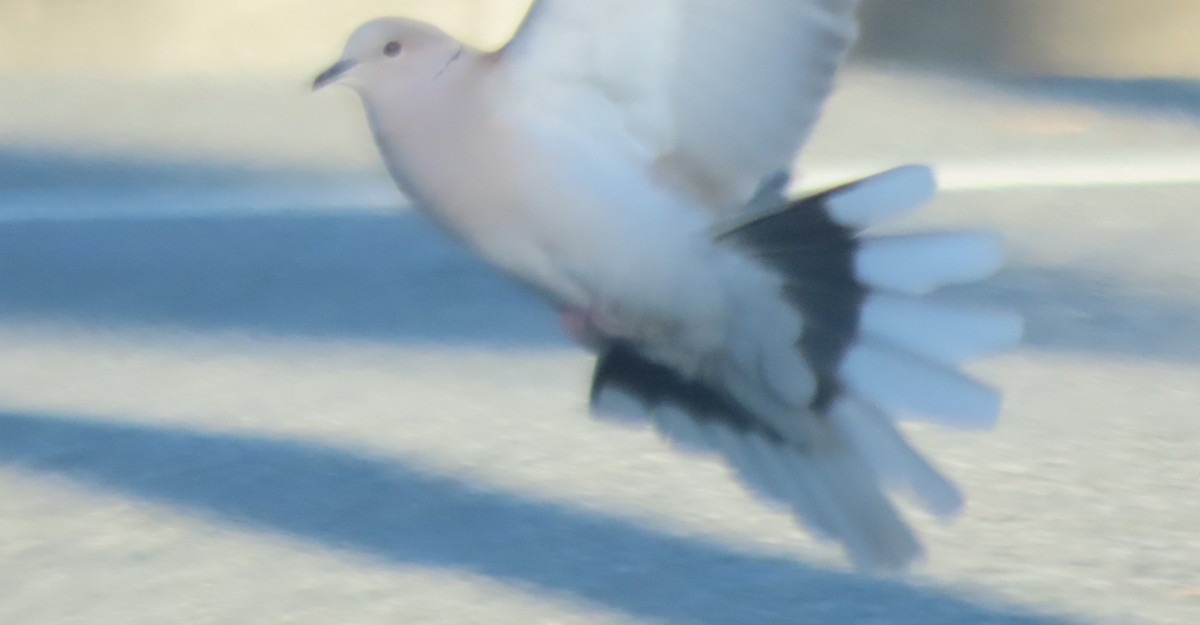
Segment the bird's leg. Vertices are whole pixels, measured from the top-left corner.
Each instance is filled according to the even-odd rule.
[[[595,323],[593,311],[589,309],[567,308],[560,312],[560,322],[565,333],[577,342],[586,347],[594,348],[603,343],[603,335]]]
[[[663,339],[669,329],[651,324],[635,324],[627,317],[622,315],[619,308],[611,303],[603,303],[585,308],[563,308],[560,313],[560,321],[563,329],[566,334],[585,347],[596,349],[615,340],[621,340],[637,343]]]
[[[633,331],[623,320],[617,309],[610,304],[601,304],[583,308],[564,308],[560,314],[561,324],[566,334],[585,347],[595,349],[616,339],[633,340],[637,338]]]

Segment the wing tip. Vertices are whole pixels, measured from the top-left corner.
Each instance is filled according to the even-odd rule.
[[[850,228],[861,229],[903,215],[931,201],[937,193],[936,175],[930,166],[919,164],[908,164],[885,171],[827,192],[827,211],[836,222]]]
[[[924,295],[945,286],[975,282],[996,274],[1003,268],[1005,260],[1004,239],[995,232],[977,230],[969,230],[870,237],[860,238],[854,259],[855,276],[862,282],[872,287],[913,295]]]

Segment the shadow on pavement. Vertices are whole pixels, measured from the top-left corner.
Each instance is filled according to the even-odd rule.
[[[439,234],[413,212],[387,216],[359,214],[339,216],[273,216],[164,220],[26,222],[0,224],[0,319],[34,320],[130,329],[153,327],[206,331],[237,330],[268,335],[366,339],[408,344],[459,344],[490,347],[522,347],[566,344],[550,310]],[[1195,362],[1200,356],[1200,303],[1163,294],[1141,294],[1119,279],[1070,268],[1015,265],[990,282],[967,291],[969,302],[1016,308],[1028,319],[1026,347],[1073,352],[1111,354],[1176,362]]]
[[[306,171],[293,171],[270,168],[256,168],[217,163],[125,159],[106,154],[65,153],[52,151],[0,147],[0,190],[51,189],[57,187],[93,189],[113,189],[168,186],[179,189],[201,189],[232,185],[243,185],[268,181],[311,181],[322,176]]]
[[[734,623],[887,623],[894,625],[981,624],[1066,625],[1066,621],[973,603],[937,591],[814,568],[795,561],[751,555],[706,542],[668,535],[636,524],[510,494],[482,490],[450,478],[427,474],[395,459],[370,458],[350,451],[286,440],[205,433],[60,416],[50,417],[0,413],[0,464],[66,477],[122,494],[179,507],[224,522],[282,533],[398,563],[456,568],[553,593],[565,593],[638,617],[660,622],[723,625]]]
[[[996,81],[1000,87],[1013,89],[1023,95],[1115,110],[1144,114],[1185,116],[1200,120],[1200,80],[1181,78],[1119,78],[1056,76],[1001,79]]]
[[[132,328],[163,325],[199,330],[237,329],[272,335],[357,338],[416,343],[461,343],[503,347],[560,342],[558,326],[551,313],[490,268],[455,247],[416,215],[352,215],[324,217],[272,216],[183,220],[26,222],[0,225],[0,315]]]

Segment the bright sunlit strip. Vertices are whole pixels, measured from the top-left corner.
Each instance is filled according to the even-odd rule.
[[[1101,159],[1033,159],[948,163],[928,163],[935,168],[940,192],[957,192],[1025,189],[1148,186],[1183,184],[1200,184],[1200,153],[1165,157],[1111,156]],[[886,164],[830,168],[816,168],[805,174],[797,189],[817,189],[857,179],[892,167]]]
[[[148,219],[251,216],[262,214],[340,214],[385,213],[404,206],[404,199],[388,181],[345,184],[272,184],[181,188],[168,186],[148,187],[40,187],[0,192],[0,222],[48,220]],[[942,193],[1034,189],[1100,188],[1200,184],[1200,153],[1164,156],[1114,155],[1093,159],[1062,159],[1036,158],[995,161],[932,163]],[[795,185],[795,192],[818,189],[844,183],[894,167],[897,163],[863,164],[805,169]]]

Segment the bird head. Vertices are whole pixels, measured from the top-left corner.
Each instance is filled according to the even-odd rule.
[[[363,24],[350,37],[339,60],[316,77],[312,85],[314,90],[333,84],[342,84],[363,93],[379,88],[402,89],[434,81],[463,52],[463,45],[436,27],[419,21],[397,18],[379,18]]]

